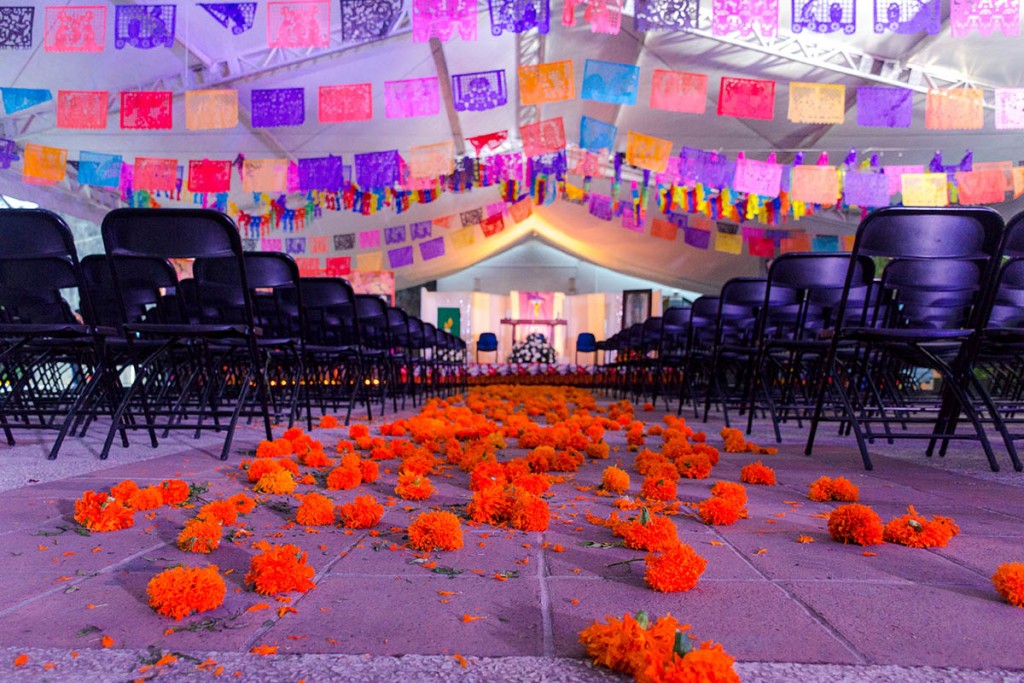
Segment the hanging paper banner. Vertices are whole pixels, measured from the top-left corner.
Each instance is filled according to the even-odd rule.
[[[526,220],[532,213],[532,198],[527,194],[525,197],[509,205],[509,214],[514,223],[518,224]]]
[[[58,128],[77,129],[104,129],[107,125],[108,101],[109,93],[105,91],[92,91],[58,90],[56,114]]]
[[[127,91],[120,93],[121,104],[120,119],[120,128],[128,130],[147,130],[172,129],[172,114],[173,94],[168,91]]]
[[[468,227],[479,224],[484,220],[484,213],[482,208],[478,208],[460,212],[460,222],[463,227]]]
[[[640,67],[630,64],[624,64],[591,59],[586,59],[581,94],[582,99],[625,105],[635,105],[637,101],[637,92],[639,80]]]
[[[580,148],[586,150],[609,152],[613,150],[617,133],[617,126],[583,115],[580,126]]]
[[[491,237],[504,230],[504,220],[501,214],[488,217],[480,221],[480,227],[485,237]]]
[[[389,250],[388,251],[389,268],[395,269],[412,265],[414,261],[414,254],[412,245]]]
[[[332,238],[332,244],[334,251],[347,251],[355,249],[355,243],[356,233],[345,233],[343,234],[335,234]],[[379,232],[375,231],[377,235],[377,242],[370,247],[373,248],[379,246]]]
[[[890,177],[882,173],[864,173],[853,171],[846,171],[844,178],[844,200],[847,205],[868,208],[876,208],[890,205]]]
[[[436,217],[431,221],[433,225],[446,230],[454,226],[455,218],[454,214],[445,216]]]
[[[589,203],[588,210],[590,214],[601,220],[607,221],[611,221],[614,216],[612,197],[607,195],[591,192],[589,196]]]
[[[791,122],[800,123],[831,124],[843,124],[845,119],[845,86],[839,85],[791,82],[789,86],[789,98],[788,117]]]
[[[780,253],[784,254],[794,252],[799,253],[812,251],[812,244],[810,236],[803,233],[797,233],[787,238],[783,238],[780,242]]]
[[[712,0],[712,32],[714,36],[725,36],[736,31],[743,37],[749,36],[755,32],[763,38],[774,38],[778,32],[778,0]]]
[[[672,141],[657,138],[640,134],[630,130],[627,135],[627,143],[626,160],[628,164],[658,172],[662,172],[666,170],[669,157],[671,153]]]
[[[404,118],[437,115],[440,110],[440,100],[439,81],[437,77],[420,78],[394,81],[385,81],[386,118]]]
[[[973,171],[999,171],[1004,176],[1004,183],[1002,189],[1005,191],[1011,191],[1013,188],[1013,181],[1012,177],[1013,171],[1013,162],[1009,161],[1004,161],[1000,162],[974,162],[971,169]]]
[[[669,221],[661,219],[655,218],[652,222],[650,234],[653,237],[670,241],[675,241],[677,238],[679,226]]]
[[[577,175],[595,177],[605,177],[605,173],[601,167],[602,154],[583,151],[579,151],[572,154],[574,160],[569,172]]]
[[[815,33],[826,34],[841,31],[847,35],[853,35],[856,30],[856,0],[792,0],[792,20],[791,29],[794,34],[799,34],[805,29]]]
[[[47,6],[45,12],[44,49],[48,52],[100,52],[104,51],[106,23],[106,6],[71,6],[61,7]]]
[[[955,38],[966,36],[975,28],[982,36],[988,36],[998,29],[1006,37],[1015,37],[1020,35],[1020,0],[950,0],[950,35]]]
[[[42,103],[52,100],[52,95],[49,90],[41,89],[7,88],[0,88],[0,99],[2,99],[5,113],[10,115],[18,111],[24,110]]]
[[[360,249],[374,249],[379,248],[381,241],[381,234],[380,230],[359,231],[359,245]]]
[[[650,100],[650,108],[685,113],[703,114],[706,110],[708,77],[704,74],[697,74],[685,72],[655,69],[652,76],[652,86]]]
[[[100,187],[115,188],[119,186],[122,162],[122,155],[113,155],[93,152],[82,150],[79,155],[78,172],[77,180],[80,185],[88,185]]]
[[[199,3],[198,6],[202,8],[222,26],[230,29],[234,35],[240,35],[253,27],[257,6],[256,2],[250,3]]]
[[[255,89],[251,90],[251,124],[253,128],[284,126],[298,126],[303,124],[305,119],[304,88]]]
[[[655,184],[664,186],[683,185],[683,180],[680,171],[680,159],[677,157],[669,157],[665,172],[657,173],[655,177]]]
[[[983,91],[977,87],[951,90],[929,90],[926,103],[926,128],[934,130],[981,129],[984,124],[984,110]]]
[[[699,0],[685,0],[681,3],[674,0],[635,0],[634,7],[634,27],[636,31],[643,32],[662,29],[682,31],[698,28],[700,4]]]
[[[454,170],[454,144],[451,140],[430,145],[410,147],[407,161],[412,178],[434,178],[444,175],[450,175]]]
[[[563,121],[561,116],[531,124],[520,126],[519,130],[523,145],[524,154],[528,157],[534,157],[562,150],[565,148],[566,142]]]
[[[775,255],[775,241],[769,237],[753,237],[748,240],[748,253],[752,256],[767,258],[773,258]]]
[[[637,211],[634,207],[630,206],[625,209],[622,213],[620,223],[622,228],[638,233],[643,234],[646,220],[646,212],[642,210]]]
[[[230,192],[232,163],[227,160],[189,160],[188,189],[195,193],[217,193]]]
[[[398,183],[400,158],[397,150],[389,150],[355,155],[355,163],[356,183],[362,189],[380,189],[390,187]]]
[[[914,174],[904,173],[901,178],[902,202],[904,206],[948,206],[947,177],[945,173],[926,173]]]
[[[343,257],[329,257],[325,259],[325,275],[328,277],[344,277],[351,273],[351,256],[345,256]]]
[[[294,260],[298,269],[300,277],[319,277],[323,272],[320,266],[320,259],[316,257],[296,257]]]
[[[767,197],[777,197],[780,191],[783,166],[779,164],[744,158],[736,160],[736,168],[732,188],[737,191]]]
[[[739,232],[739,226],[736,224],[719,221],[716,224],[716,228],[715,251],[737,255],[742,253],[742,249],[743,241],[742,236]]]
[[[826,205],[833,205],[837,202],[839,191],[838,174],[833,166],[802,165],[792,167],[790,196],[791,200]]]
[[[889,181],[889,195],[901,193],[902,183],[901,176],[904,174],[921,174],[925,172],[925,167],[920,165],[911,165],[907,166],[887,166],[882,169]]]
[[[813,252],[835,252],[839,250],[839,240],[838,236],[826,235],[816,235],[811,238]]]
[[[532,105],[569,100],[575,98],[575,90],[572,59],[564,61],[519,67],[518,71],[520,98],[522,105]]]
[[[452,247],[456,249],[462,249],[473,245],[475,241],[475,235],[472,227],[466,227],[455,231],[450,234],[449,237]]]
[[[621,29],[621,18],[623,6],[623,0],[564,0],[562,23],[567,26],[575,26],[575,6],[579,4],[585,4],[584,20],[589,23],[591,32],[604,34],[617,35]]]
[[[156,158],[136,157],[134,165],[133,190],[162,191],[171,192],[175,190],[177,181],[177,160],[172,158]]]
[[[425,241],[419,243],[419,249],[422,261],[426,261],[445,256],[444,237],[437,238]]]
[[[507,89],[506,78],[504,69],[476,72],[452,75],[452,103],[455,110],[460,111],[485,111],[507,104]]]
[[[328,47],[330,43],[330,3],[325,0],[292,0],[288,1],[272,1],[267,3],[267,38],[269,48],[291,48]]]
[[[264,252],[283,252],[283,242],[281,238],[262,238],[260,241],[260,250]]]
[[[939,0],[874,0],[874,30],[877,35],[888,31],[900,34],[914,34],[924,32],[931,34],[939,33],[941,24],[940,4]]]
[[[566,152],[562,149],[557,151],[547,153],[529,158],[531,178],[535,178],[540,175],[550,176],[549,180],[564,180],[568,167]],[[548,193],[553,201],[556,194],[556,185],[553,181],[547,184]]]
[[[523,166],[523,153],[515,152],[513,153],[494,155],[487,157],[484,161],[485,177],[491,182],[496,183],[510,181],[523,182],[525,178]]]
[[[23,6],[19,7],[0,7],[0,49],[28,49],[32,47],[33,37],[34,7],[30,6]]]
[[[298,160],[299,190],[303,192],[307,192],[316,190],[333,192],[341,190],[345,184],[344,179],[344,167],[340,155],[316,158],[304,158]]]
[[[243,190],[248,193],[260,192],[267,193],[278,193],[287,191],[287,182],[289,161],[285,159],[276,159],[254,160],[246,159],[243,163]]]
[[[412,29],[414,42],[427,42],[434,35],[442,42],[447,42],[457,30],[462,41],[473,42],[477,41],[477,25],[478,17],[476,0],[412,0]]]
[[[732,182],[735,175],[735,163],[729,161],[725,155],[709,151],[684,146],[679,153],[679,174],[684,184],[690,186],[700,183],[707,187],[719,189],[727,186]]]
[[[116,6],[114,38],[115,48],[119,50],[129,45],[141,49],[150,49],[158,47],[170,48],[174,46],[176,10],[176,5],[141,5],[127,4]]]
[[[325,86],[319,86],[318,117],[320,123],[339,123],[353,121],[371,120],[373,115],[372,94],[372,83],[360,83],[356,84]]]
[[[289,237],[284,239],[285,245],[285,253],[293,256],[305,254],[306,252],[306,239],[303,237]]]
[[[684,228],[684,241],[686,245],[693,247],[697,249],[705,250],[709,249],[711,232],[703,229],[688,226]]]
[[[432,238],[432,222],[428,220],[411,223],[409,227],[410,229],[410,238],[417,241]]]
[[[958,192],[958,199],[960,205],[997,203],[1005,201],[1006,179],[1002,170],[975,170],[966,172],[957,172],[955,176]]]
[[[505,130],[471,137],[466,139],[473,147],[478,156],[485,150],[493,151],[499,148],[508,138],[508,131]]]
[[[190,130],[225,129],[237,127],[238,123],[238,91],[231,89],[222,89],[218,90],[205,90],[185,91],[186,127]]]
[[[1024,88],[995,88],[995,127],[1000,130],[1015,129],[1024,129]]]
[[[405,224],[400,226],[396,226],[388,227],[384,229],[385,244],[388,245],[400,244],[406,242],[407,233]]]
[[[550,29],[550,7],[549,0],[488,0],[492,36],[500,36],[502,32],[521,33],[536,28],[539,34],[548,34]]]
[[[720,87],[717,112],[718,116],[728,116],[766,120],[772,120],[774,116],[775,81],[726,77],[722,77]]]
[[[383,252],[378,251],[365,254],[360,254],[356,256],[357,270],[361,272],[374,272],[383,270]]]
[[[43,146],[38,144],[28,143],[24,147],[23,182],[38,185],[53,185],[63,180],[66,173],[67,149]]]
[[[371,3],[361,0],[340,0],[341,28],[341,38],[343,42],[362,42],[382,39],[390,33],[402,15],[403,0],[377,0]]]
[[[860,127],[872,127],[906,128],[911,126],[913,109],[912,91],[906,89],[874,86],[862,86],[857,88],[857,122]]]

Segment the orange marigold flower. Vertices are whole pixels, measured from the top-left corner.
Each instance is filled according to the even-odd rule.
[[[358,487],[362,482],[362,472],[359,466],[352,467],[348,466],[340,466],[330,471],[326,479],[327,488],[333,490],[348,490]]]
[[[230,526],[236,522],[239,511],[235,504],[230,500],[215,500],[203,506],[196,515],[199,518],[215,522],[223,526]]]
[[[470,472],[470,476],[469,491],[477,491],[495,485],[505,485],[508,481],[504,465],[495,461],[484,461],[475,465]]]
[[[656,515],[650,515],[645,509],[638,518],[623,526],[621,530],[625,546],[632,549],[651,551],[655,550],[678,541],[678,532],[674,522],[668,517]]]
[[[713,496],[701,502],[698,507],[698,513],[702,521],[708,525],[732,525],[741,518],[741,508],[736,505],[733,499],[724,498]]]
[[[379,478],[379,467],[378,463],[372,460],[361,460],[359,464],[362,483],[371,483],[375,481]]]
[[[275,472],[271,472],[264,475],[258,480],[254,488],[258,492],[276,495],[283,495],[292,493],[295,489],[297,485],[291,472],[282,469]]]
[[[556,456],[555,449],[549,445],[540,445],[535,448],[528,454],[527,459],[531,468],[535,472],[545,473],[551,470]]]
[[[472,520],[477,522],[495,524],[500,524],[507,518],[514,500],[505,494],[505,486],[495,485],[475,492],[467,508],[467,512]]]
[[[258,458],[277,458],[289,455],[293,452],[293,448],[291,440],[284,438],[271,441],[263,440],[258,444],[255,455]]]
[[[293,442],[302,438],[306,435],[301,427],[291,427],[282,434],[282,439],[284,439]]]
[[[305,526],[321,526],[333,524],[335,520],[334,507],[333,502],[324,495],[317,493],[311,493],[304,496],[296,512],[296,522]]]
[[[709,459],[712,466],[716,466],[719,462],[720,456],[718,449],[704,443],[700,442],[692,444],[692,451],[705,454]]]
[[[858,502],[859,498],[859,488],[844,477],[838,477],[834,479],[824,476],[810,483],[808,497],[814,501]]]
[[[248,514],[255,508],[256,502],[253,498],[244,493],[238,493],[228,498],[227,500],[234,505],[239,514]]]
[[[186,522],[183,529],[178,536],[177,543],[180,549],[188,552],[209,553],[220,545],[223,533],[222,527],[215,521],[199,518],[193,518]]]
[[[363,495],[355,498],[352,502],[339,506],[338,513],[345,527],[356,529],[369,528],[378,525],[384,513],[384,507],[372,495]]]
[[[514,477],[510,482],[515,486],[523,489],[535,495],[539,495],[551,488],[551,481],[547,475],[538,473],[526,473]]]
[[[725,443],[725,450],[729,453],[737,453],[746,451],[746,441],[743,436],[741,430],[735,428],[723,427],[720,433]]]
[[[293,544],[263,546],[263,551],[251,558],[249,571],[245,577],[245,582],[253,587],[256,592],[262,595],[272,595],[292,591],[306,592],[315,586],[312,580],[316,570],[306,564],[307,554]]]
[[[280,471],[284,469],[279,463],[277,459],[271,459],[267,458],[253,461],[243,461],[241,466],[246,470],[246,474],[249,482],[255,483],[266,474]]]
[[[650,500],[670,501],[675,499],[677,495],[676,488],[676,481],[666,477],[653,474],[646,477],[641,488],[641,496]]]
[[[156,509],[163,505],[163,494],[159,486],[151,486],[149,487],[139,488],[128,497],[126,504],[135,511],[146,511]]]
[[[696,586],[706,567],[707,561],[701,557],[687,544],[677,542],[662,547],[660,551],[651,553],[645,557],[646,567],[644,578],[648,586],[659,592],[685,592]]]
[[[165,570],[153,577],[148,583],[147,592],[149,605],[155,609],[158,614],[179,620],[193,613],[205,612],[218,608],[223,602],[226,591],[225,583],[216,566],[211,565],[203,568],[180,566]]]
[[[585,452],[588,457],[595,459],[606,459],[609,457],[610,447],[605,441],[600,441],[595,443],[590,443],[585,446]]]
[[[302,464],[308,467],[320,468],[333,465],[334,461],[327,457],[326,453],[321,449],[309,450],[304,454],[299,455],[299,459]]]
[[[1024,608],[1024,563],[1004,563],[999,566],[992,577],[992,581],[997,592],[1008,604]]]
[[[400,472],[398,478],[398,482],[395,488],[395,493],[400,497],[406,500],[425,500],[434,492],[434,488],[427,477],[412,473]]]
[[[179,505],[185,502],[189,497],[191,492],[188,483],[182,480],[165,480],[160,485],[163,497],[164,505]]]
[[[412,548],[423,551],[440,550],[457,550],[463,546],[462,530],[459,518],[451,512],[443,511],[421,513],[408,527],[409,544]]]
[[[322,429],[331,429],[339,427],[339,421],[335,416],[331,415],[323,415],[320,420],[318,427]]]
[[[959,533],[959,528],[951,518],[939,516],[933,516],[930,521],[917,513],[913,506],[908,506],[908,513],[892,520],[885,525],[883,532],[883,538],[886,542],[900,544],[915,548],[946,547],[952,537]]]
[[[91,531],[100,532],[114,531],[134,526],[134,511],[123,503],[106,492],[95,492],[90,490],[84,492],[81,498],[75,502],[75,521]]]
[[[797,537],[796,541],[803,544],[810,543],[814,542],[816,540],[812,537],[807,535],[801,535]]]
[[[675,467],[681,477],[692,479],[703,479],[708,477],[712,470],[712,464],[710,459],[706,453],[694,450],[693,452],[680,456],[674,460]]]
[[[620,620],[610,616],[606,616],[607,624],[594,622],[580,633],[579,638],[595,664],[607,667],[615,671],[637,676],[654,659],[663,659],[673,648],[676,631],[689,629],[688,625],[681,625],[669,614],[650,624],[646,614],[641,612],[636,618],[627,613]]]
[[[539,532],[547,530],[550,518],[550,512],[547,502],[535,495],[523,491],[517,496],[512,508],[509,521],[513,527],[525,531]]]
[[[741,481],[748,484],[770,486],[776,484],[776,478],[774,470],[767,466],[763,465],[761,461],[757,461],[744,466],[741,470]]]
[[[747,503],[747,495],[745,487],[741,484],[733,482],[719,481],[714,484],[711,489],[712,496],[727,499],[733,502],[737,507],[742,509]]]
[[[354,424],[349,427],[348,432],[349,438],[357,441],[362,438],[367,437],[370,435],[369,427],[364,424]]]
[[[140,487],[132,480],[125,480],[110,488],[110,495],[119,500],[125,502],[129,500],[132,494],[139,490]]]
[[[698,649],[694,649],[681,656],[674,652],[670,652],[667,658],[651,658],[646,669],[637,675],[637,680],[641,683],[694,683],[699,681],[703,683],[740,683],[740,679],[733,667],[736,659],[724,652],[721,645],[707,641]]]
[[[630,485],[630,478],[627,472],[615,466],[609,466],[603,471],[601,488],[611,493],[620,494],[625,493],[628,489]]]
[[[828,530],[833,540],[845,543],[854,543],[864,546],[881,544],[883,540],[883,525],[877,513],[869,507],[861,504],[847,504],[833,510],[828,519]]]

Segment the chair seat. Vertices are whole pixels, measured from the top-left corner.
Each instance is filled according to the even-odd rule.
[[[125,325],[125,330],[130,333],[134,333],[170,337],[202,337],[215,338],[246,337],[251,333],[247,325],[217,324],[151,324],[141,323]]]

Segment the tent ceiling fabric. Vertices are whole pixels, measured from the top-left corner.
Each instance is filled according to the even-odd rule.
[[[37,12],[35,44],[31,50],[0,50],[0,87],[110,91],[113,100],[122,89],[175,90],[173,131],[120,131],[114,112],[105,130],[56,129],[52,102],[1,119],[0,136],[69,150],[72,161],[80,150],[136,156],[171,157],[186,165],[189,159],[233,159],[241,152],[249,159],[341,155],[350,163],[354,153],[427,145],[453,139],[453,119],[462,138],[508,129],[515,139],[518,123],[562,116],[570,147],[578,141],[580,117],[584,115],[618,125],[617,149],[623,150],[628,130],[672,141],[674,154],[684,145],[764,159],[769,152],[829,152],[835,164],[853,147],[862,154],[881,153],[883,164],[925,164],[938,149],[950,164],[971,149],[977,162],[1021,159],[1021,132],[995,129],[990,108],[982,131],[937,131],[924,128],[924,95],[915,93],[913,125],[908,129],[861,128],[855,123],[854,87],[874,84],[881,73],[902,74],[913,87],[959,83],[984,87],[990,104],[993,87],[1024,87],[1024,72],[1014,57],[1024,54],[1024,38],[972,34],[962,38],[949,37],[948,6],[943,6],[944,25],[939,36],[873,33],[873,2],[858,3],[858,30],[853,36],[800,35],[796,50],[789,30],[791,2],[780,1],[780,39],[774,43],[756,38],[715,39],[709,32],[635,31],[629,16],[618,35],[593,34],[579,17],[575,28],[561,25],[561,2],[553,2],[550,34],[490,36],[487,3],[479,4],[478,42],[413,43],[407,14],[385,40],[359,45],[341,44],[337,0],[331,0],[332,40],[328,49],[268,50],[264,2],[253,30],[234,36],[192,2],[178,4],[177,42],[173,49],[115,50],[109,34],[105,52],[86,54],[48,53],[41,46],[43,3],[34,3]],[[583,208],[558,202],[538,209],[531,219],[487,240],[478,235],[473,248],[449,250],[445,258],[419,263],[396,273],[399,286],[419,284],[486,258],[534,231],[561,248],[608,268],[699,291],[711,291],[731,276],[758,272],[760,260],[699,250],[635,234],[594,218]],[[434,76],[441,64],[452,74],[504,68],[509,84],[509,104],[486,112],[461,112],[414,119],[386,119],[384,111],[384,81]],[[356,231],[422,220],[499,201],[495,188],[478,188],[464,196],[447,196],[399,216],[389,211],[372,216],[327,211],[303,234],[314,235]],[[516,67],[522,60],[550,62],[573,59],[577,98],[532,109],[519,106]],[[846,84],[848,112],[842,126],[790,123],[785,114],[789,81]],[[589,58],[634,64],[640,68],[638,105],[621,106],[579,99],[585,60]],[[707,113],[697,116],[650,109],[647,103],[654,68],[708,74]],[[725,76],[776,80],[775,119],[766,121],[715,116],[720,77]],[[232,130],[188,131],[185,126],[184,91],[213,87],[238,89],[242,123]],[[306,123],[300,126],[252,129],[246,108],[253,88],[305,88]],[[372,81],[374,119],[342,124],[319,124],[316,103],[318,86]],[[23,194],[59,193],[62,211],[93,219],[104,208],[73,188],[38,189]],[[18,196],[20,163],[0,172],[4,192]],[[232,200],[244,209],[254,203],[235,178]],[[835,56],[845,50],[864,60],[858,66]],[[68,210],[73,199],[82,203],[80,211]],[[850,69],[864,69],[864,76],[850,75]],[[700,26],[711,26],[704,14]]]

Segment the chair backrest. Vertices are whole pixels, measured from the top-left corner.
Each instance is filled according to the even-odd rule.
[[[375,350],[390,350],[392,346],[388,313],[388,304],[379,296],[371,294],[355,294],[355,312],[363,345]]]
[[[496,334],[492,332],[484,332],[479,335],[476,348],[477,351],[490,352],[498,350],[498,340]]]
[[[226,259],[215,268],[219,273],[219,281],[212,283],[210,295],[203,291],[203,278],[196,278],[197,301],[203,308],[201,317],[208,318],[216,311],[223,312],[222,303],[232,297],[237,307],[233,314],[239,321],[247,325],[253,325],[254,311],[246,275],[242,249],[238,230],[229,217],[216,211],[201,209],[128,209],[114,209],[105,216],[101,228],[104,243],[119,296],[126,277],[125,262],[118,256],[151,257],[166,259]],[[233,272],[231,278],[224,274],[229,265]],[[207,305],[211,299],[215,303],[208,310]]]
[[[597,351],[597,343],[595,335],[589,332],[583,332],[578,334],[576,342],[576,351],[578,352],[589,353]]]
[[[302,337],[306,343],[321,346],[356,346],[361,342],[355,312],[355,295],[350,284],[342,278],[322,277],[307,277],[299,279],[299,286],[303,308],[303,322],[305,326]]]
[[[243,256],[245,281],[249,289],[248,296],[253,303],[254,321],[267,338],[298,338],[301,334],[303,312],[298,269],[292,256],[277,252],[245,252]],[[196,259],[193,268],[198,303],[207,321],[242,323],[243,285],[235,257],[204,257]]]
[[[0,212],[0,320],[37,324],[77,323],[70,303],[66,300],[61,290],[75,290],[83,317],[87,320],[93,320],[92,309],[71,231],[59,215],[43,209],[6,209]]]
[[[173,266],[166,259],[153,257],[88,255],[82,261],[83,276],[92,301],[97,324],[117,326],[123,322],[154,322],[171,323],[186,322],[185,303],[182,294],[182,283],[178,282]],[[111,262],[117,260],[121,281],[115,283]]]

